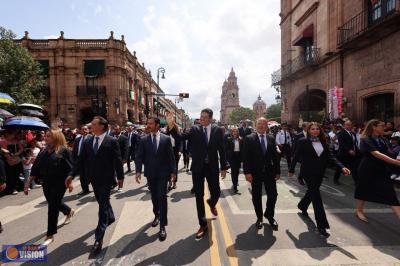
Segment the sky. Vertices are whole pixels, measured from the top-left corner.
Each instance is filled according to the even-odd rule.
[[[215,118],[219,119],[221,87],[233,66],[238,80],[240,104],[245,107],[251,107],[259,94],[268,105],[275,104],[276,91],[271,87],[271,73],[280,68],[280,5],[280,0],[253,0],[249,1],[237,0],[166,0],[162,1],[148,0],[67,0],[14,0],[2,2],[2,14],[0,18],[0,25],[14,31],[20,39],[27,29],[31,38],[37,39],[46,38],[58,38],[60,30],[64,31],[65,38],[108,38],[112,29],[117,40],[124,34],[126,44],[131,52],[135,51],[139,61],[144,63],[146,68],[152,71],[155,81],[158,67],[165,67],[165,79],[160,79],[160,87],[167,93],[175,94],[181,92],[188,92],[191,97],[178,104],[193,117],[198,117],[201,109],[208,107],[214,110]]]

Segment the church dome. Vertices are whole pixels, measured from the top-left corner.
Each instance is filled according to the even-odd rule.
[[[259,95],[257,100],[255,101],[253,105],[256,106],[265,106],[266,104],[261,98],[261,96]]]

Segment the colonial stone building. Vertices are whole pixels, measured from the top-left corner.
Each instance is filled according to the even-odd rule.
[[[229,118],[232,111],[236,108],[240,107],[239,100],[239,88],[237,84],[237,78],[233,69],[234,68],[232,68],[228,78],[228,80],[225,80],[222,87],[221,101],[220,120],[221,124],[228,124],[230,123]]]
[[[259,95],[257,100],[254,102],[253,107],[253,111],[254,111],[256,115],[256,119],[260,118],[261,117],[265,117],[267,111],[267,107],[266,103],[262,100],[261,96]]]
[[[339,116],[345,116],[354,119],[357,123],[373,118],[400,123],[400,0],[395,0],[281,0],[281,69],[272,74],[272,83],[281,94],[283,107],[282,120],[296,124],[300,116],[305,120],[312,120],[319,119],[323,116],[331,115],[332,104],[330,90],[336,87],[343,88],[343,97],[337,98],[339,107]]]
[[[47,78],[47,84],[44,91],[47,96],[46,109],[49,115],[48,119],[53,123],[61,123],[65,126],[74,127],[90,121],[94,115],[98,114],[104,116],[112,123],[123,124],[128,121],[136,123],[145,123],[146,114],[155,115],[164,118],[167,111],[175,112],[177,106],[168,104],[162,97],[158,97],[150,94],[164,93],[153,79],[150,71],[146,70],[144,64],[139,63],[135,52],[131,53],[126,46],[123,34],[120,40],[115,39],[112,31],[108,39],[67,39],[62,31],[59,38],[55,39],[34,40],[29,38],[28,31],[21,40],[15,40],[29,50],[42,66],[44,74]]]

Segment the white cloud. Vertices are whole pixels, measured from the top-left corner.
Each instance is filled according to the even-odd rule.
[[[237,0],[226,1],[204,2],[200,1],[190,2],[169,2],[169,7],[148,6],[143,22],[148,32],[148,36],[138,42],[129,45],[130,50],[136,50],[139,60],[152,68],[153,77],[156,77],[156,69],[160,66],[166,67],[166,79],[160,81],[162,89],[167,93],[189,92],[191,97],[179,105],[189,112],[192,117],[197,117],[201,109],[205,107],[211,107],[215,113],[215,118],[219,118],[221,87],[232,66],[237,74],[240,90],[240,105],[251,107],[259,93],[268,104],[274,103],[275,91],[270,86],[270,74],[280,66],[280,54],[279,1],[258,1],[245,2]]]
[[[45,39],[57,39],[60,37],[56,35],[48,35],[43,37]]]

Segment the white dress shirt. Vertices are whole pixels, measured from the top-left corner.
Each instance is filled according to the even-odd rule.
[[[234,152],[239,152],[240,150],[239,139],[234,139]]]
[[[257,135],[259,139],[259,140],[261,144],[261,135],[263,135],[265,146],[266,151],[267,149],[268,144],[267,140],[266,133],[262,134],[261,134],[257,132]]]
[[[279,145],[284,145],[285,143],[285,134],[286,136],[286,144],[291,145],[292,142],[290,133],[289,132],[289,131],[280,130],[277,134],[276,137],[276,143]]]
[[[322,146],[321,142],[317,141],[318,142],[312,142],[313,147],[318,156],[319,157],[322,153],[324,150],[323,146]]]
[[[207,139],[209,143],[210,140],[211,128],[211,124],[209,124],[206,128],[207,128]],[[203,132],[204,132],[204,128],[206,127],[203,126],[202,127]]]
[[[93,144],[93,148],[94,148],[96,141],[96,137],[99,137],[98,144],[98,149],[99,149],[103,141],[105,136],[106,136],[107,132],[104,132],[104,133],[98,136],[95,135],[94,137]]]

